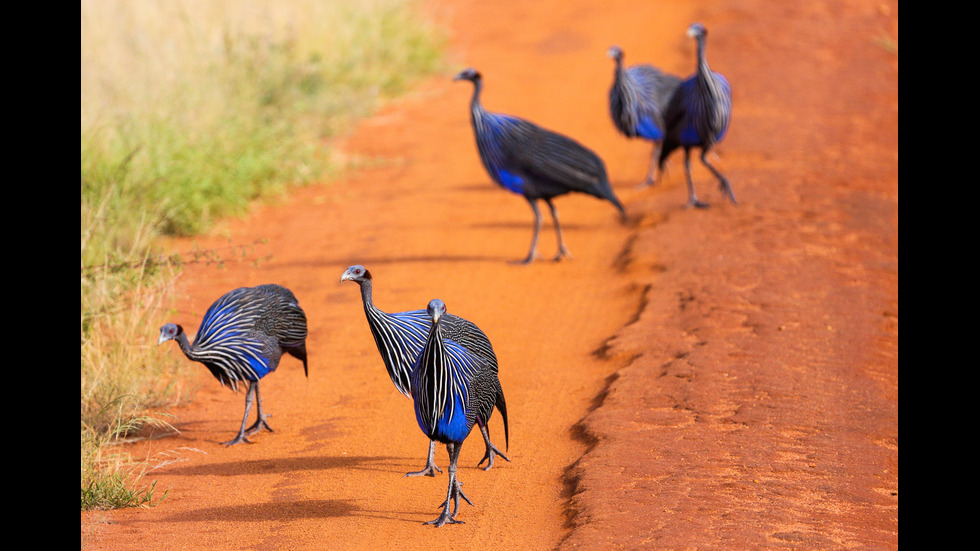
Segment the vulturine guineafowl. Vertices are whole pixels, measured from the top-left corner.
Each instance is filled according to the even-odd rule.
[[[411,398],[411,373],[424,346],[432,320],[424,309],[395,313],[387,313],[377,308],[373,302],[373,276],[363,265],[352,265],[342,275],[340,281],[353,281],[359,285],[368,324],[389,375],[396,388],[403,394]],[[497,361],[492,345],[482,330],[470,321],[447,313],[443,320],[444,332],[449,339],[496,367]],[[491,443],[487,423],[491,415],[479,418],[478,424],[485,442],[486,453],[477,466],[487,461],[486,471],[491,468],[497,455],[511,461]],[[404,476],[435,476],[436,471],[441,472],[434,459],[436,441],[430,440],[426,466],[420,471],[409,472]],[[497,406],[503,418],[506,436],[507,428],[506,406],[501,392]]]
[[[428,304],[427,313],[431,319],[431,326],[424,347],[412,372],[412,395],[419,428],[430,438],[446,444],[450,459],[447,497],[439,517],[426,523],[441,526],[447,523],[462,523],[456,519],[460,497],[472,506],[472,503],[462,491],[457,476],[457,463],[462,444],[475,424],[486,423],[496,404],[505,420],[505,438],[507,433],[506,410],[500,406],[504,401],[496,363],[457,344],[451,337],[452,331],[443,325],[447,321],[446,307],[442,300],[434,299]]]
[[[222,443],[229,446],[249,441],[246,437],[264,428],[272,432],[263,412],[259,388],[259,381],[277,368],[283,353],[287,353],[303,361],[304,372],[308,376],[306,341],[308,332],[306,315],[292,291],[275,283],[252,287],[242,287],[229,292],[218,299],[209,307],[203,318],[193,345],[188,342],[188,338],[181,325],[169,322],[161,327],[158,344],[168,340],[176,340],[181,350],[190,360],[203,363],[221,384],[237,391],[239,382],[247,381],[249,386],[245,399],[245,411],[240,429],[235,439]],[[253,425],[245,427],[254,400],[257,407],[257,419]]]
[[[659,163],[661,170],[668,156],[679,147],[684,149],[686,174],[690,205],[701,208],[709,207],[708,203],[699,200],[695,194],[690,163],[690,149],[696,147],[701,149],[700,161],[718,178],[722,190],[733,204],[737,204],[731,185],[725,176],[707,161],[707,154],[726,134],[732,114],[732,98],[730,85],[724,76],[710,69],[705,56],[706,28],[701,23],[693,23],[686,33],[697,41],[697,68],[695,74],[682,82],[678,87],[668,105],[665,117],[667,132],[660,154]]]
[[[481,161],[492,180],[504,188],[524,196],[530,205],[535,217],[534,232],[529,252],[523,263],[531,263],[536,256],[537,242],[542,222],[537,200],[543,200],[549,207],[554,223],[558,244],[557,260],[570,255],[563,241],[558,213],[552,201],[557,196],[571,192],[581,192],[610,202],[617,208],[624,222],[626,217],[624,208],[612,190],[603,161],[593,152],[574,140],[518,117],[486,111],[481,104],[482,75],[470,67],[457,74],[454,80],[467,80],[473,82],[474,90],[471,101],[471,120]]]
[[[653,142],[653,149],[650,158],[649,168],[643,185],[649,186],[655,183],[655,173],[659,160],[660,148],[666,134],[664,114],[671,97],[681,81],[679,77],[664,72],[650,64],[637,64],[624,68],[623,63],[624,52],[619,46],[612,46],[608,51],[608,55],[615,61],[614,80],[609,92],[609,104],[611,117],[617,129],[629,138],[641,138]]]

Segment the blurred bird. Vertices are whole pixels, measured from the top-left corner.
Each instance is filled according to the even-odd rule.
[[[495,407],[503,403],[503,393],[498,377],[496,362],[489,362],[486,357],[473,353],[452,340],[451,333],[444,325],[446,318],[446,307],[441,299],[433,299],[425,310],[431,319],[431,326],[424,347],[412,372],[412,395],[419,428],[430,438],[446,444],[450,459],[448,470],[449,482],[446,501],[442,505],[443,511],[439,517],[426,523],[438,526],[462,522],[455,519],[461,498],[471,505],[470,499],[463,493],[456,474],[461,446],[475,424],[485,423]],[[506,409],[500,408],[505,421],[505,436],[507,430]]]
[[[617,129],[626,136],[632,138],[637,137],[652,141],[653,145],[648,172],[643,185],[654,185],[656,167],[659,160],[660,149],[666,133],[664,113],[671,97],[681,81],[679,77],[665,73],[650,64],[639,64],[624,68],[623,63],[624,52],[619,46],[612,46],[608,51],[608,56],[615,61],[614,80],[609,92],[610,114]]]
[[[274,284],[267,284],[254,287],[243,287],[228,292],[213,303],[205,313],[192,346],[182,326],[174,323],[167,323],[161,327],[158,344],[175,339],[183,353],[191,360],[203,363],[220,383],[237,391],[239,381],[248,381],[249,386],[245,399],[245,411],[240,429],[235,439],[222,443],[228,446],[249,441],[246,437],[264,428],[272,432],[263,413],[259,387],[260,380],[277,368],[283,353],[287,353],[303,361],[304,372],[308,376],[307,354],[305,341],[308,333],[306,316],[293,293],[287,288]],[[257,419],[253,425],[245,428],[253,402],[257,402]]]
[[[542,222],[537,202],[540,198],[548,205],[553,219],[558,242],[558,250],[554,261],[570,255],[563,241],[558,213],[551,200],[557,196],[574,191],[587,194],[611,202],[620,213],[621,219],[625,221],[625,210],[611,188],[604,164],[596,154],[570,138],[545,129],[521,118],[487,111],[481,105],[479,96],[482,90],[482,75],[470,67],[457,74],[454,80],[469,80],[475,85],[471,103],[471,119],[481,160],[492,180],[504,188],[524,196],[530,205],[535,217],[534,232],[529,252],[523,263],[531,263],[536,257],[537,242]]]
[[[370,329],[389,375],[396,388],[406,396],[411,397],[411,373],[425,344],[432,320],[425,310],[418,310],[395,313],[385,313],[373,304],[373,276],[363,265],[352,265],[342,275],[339,281],[353,281],[359,285],[365,312]],[[491,343],[482,330],[468,320],[447,313],[443,318],[444,332],[450,340],[479,357],[496,368],[497,360]],[[492,468],[496,455],[511,461],[492,444],[487,426],[490,417],[487,413],[478,423],[486,445],[486,453],[477,466],[487,461],[486,471]],[[442,472],[434,460],[436,441],[430,439],[427,463],[422,470],[408,473],[404,476],[435,476],[435,471]],[[497,405],[504,420],[506,437],[507,429],[506,405],[501,392]]]
[[[685,166],[689,195],[689,205],[701,208],[709,207],[708,203],[698,200],[695,194],[690,164],[690,148],[701,147],[700,161],[720,180],[720,187],[733,204],[737,204],[731,185],[725,176],[707,161],[706,157],[711,148],[724,138],[731,118],[732,108],[731,87],[724,76],[710,69],[705,56],[706,28],[701,23],[693,23],[686,33],[697,41],[697,69],[695,74],[681,83],[672,97],[665,114],[667,133],[661,149],[659,164],[661,171],[667,158],[676,148],[683,147],[685,154]]]

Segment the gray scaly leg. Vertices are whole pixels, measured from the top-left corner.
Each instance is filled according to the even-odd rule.
[[[480,461],[477,466],[479,467],[484,461],[488,461],[488,466],[483,470],[488,471],[493,465],[495,456],[498,455],[510,463],[510,459],[496,448],[490,441],[488,430],[484,423],[480,422],[479,426],[485,442],[486,450],[484,457]]]
[[[253,403],[255,392],[255,384],[250,381],[245,400],[245,411],[240,430],[235,438],[222,444],[230,447],[231,446],[242,442],[249,443],[251,442],[246,438],[246,425]]]
[[[431,521],[428,521],[423,524],[434,524],[437,528],[447,524],[465,523],[454,518],[458,511],[459,503],[459,498],[462,497],[468,504],[473,505],[469,499],[462,491],[456,475],[457,469],[457,461],[461,448],[461,444],[448,443],[447,447],[450,457],[450,464],[448,468],[449,482],[446,501],[442,505],[443,511],[439,517]],[[450,508],[452,504],[452,511],[450,514]]]
[[[558,250],[556,255],[552,260],[557,261],[565,257],[571,258],[571,254],[564,244],[560,222],[557,210],[550,199],[545,199],[545,201],[549,207],[554,223],[558,244]]]
[[[689,196],[689,205],[699,208],[706,208],[710,206],[709,203],[704,202],[697,199],[694,189],[693,178],[692,178],[690,158],[690,149],[685,147],[685,166]]]
[[[434,459],[436,442],[434,440],[430,440],[430,442],[426,467],[419,471],[410,472],[405,474],[405,477],[426,476],[435,477],[435,471],[442,472],[440,468],[435,463]]]

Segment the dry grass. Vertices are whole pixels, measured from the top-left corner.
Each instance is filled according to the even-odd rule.
[[[116,451],[106,446],[146,424],[164,422],[145,413],[189,400],[190,390],[181,386],[181,371],[191,366],[156,346],[157,330],[168,309],[172,282],[179,273],[180,263],[152,262],[155,241],[163,234],[192,234],[206,230],[215,219],[244,212],[249,202],[312,181],[323,181],[342,168],[332,164],[329,142],[387,99],[399,95],[420,77],[442,69],[442,33],[417,15],[411,0],[207,0],[82,0],[81,9],[81,325],[82,508],[146,504],[147,492],[132,489],[143,477],[124,474]]]

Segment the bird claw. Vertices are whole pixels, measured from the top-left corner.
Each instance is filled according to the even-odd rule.
[[[251,444],[252,442],[245,437],[245,433],[243,432],[230,441],[222,442],[222,445],[229,447],[237,444],[242,442]]]
[[[478,462],[477,467],[480,467],[484,461],[488,461],[488,466],[482,470],[487,471],[493,466],[495,456],[498,455],[510,463],[511,460],[505,455],[493,446],[488,447],[483,458]]]
[[[443,471],[437,466],[433,463],[429,463],[423,470],[417,471],[409,472],[404,475],[405,477],[426,476],[434,477],[436,471],[440,473]]]
[[[560,261],[562,258],[566,258],[571,259],[573,258],[570,252],[566,249],[560,249],[553,258],[552,260],[556,262]]]
[[[473,506],[472,502],[461,489],[461,483],[457,480],[454,485],[452,495],[451,497],[447,497],[447,499],[437,507],[443,509],[443,515],[439,516],[441,518],[448,515],[449,518],[454,518],[458,512],[459,506],[459,498],[462,497],[469,505]],[[450,504],[452,504],[452,512],[450,515],[449,512]],[[431,521],[428,524],[436,521]]]
[[[426,525],[435,525],[436,527],[440,527],[446,524],[465,524],[465,522],[456,519],[446,511],[444,511],[438,518],[424,523]]]
[[[250,435],[260,431],[263,427],[264,428],[271,432],[275,432],[268,424],[264,418],[258,420],[244,431],[245,434]]]

